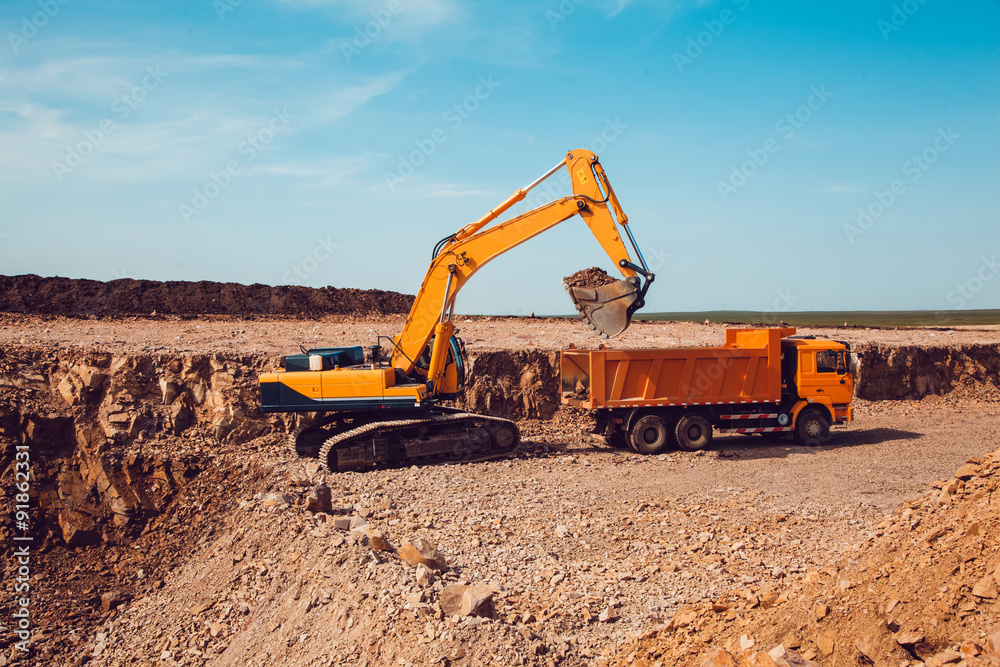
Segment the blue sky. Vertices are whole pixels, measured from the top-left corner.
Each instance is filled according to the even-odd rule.
[[[391,289],[411,293],[419,288],[434,242],[482,215],[556,164],[569,149],[590,148],[599,154],[657,279],[647,299],[647,311],[742,309],[751,311],[1000,308],[1000,132],[1000,4],[997,0],[814,3],[749,0],[653,2],[626,0],[478,3],[443,0],[207,0],[155,4],[81,0],[0,1],[0,272],[110,279],[121,277]],[[578,218],[523,245],[483,269],[458,297],[459,313],[570,313],[559,278],[591,265],[613,268]],[[536,191],[518,211],[569,191],[556,180],[548,193]]]

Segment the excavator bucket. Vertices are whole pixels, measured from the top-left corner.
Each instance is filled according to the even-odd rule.
[[[583,320],[596,332],[604,338],[616,337],[629,326],[634,304],[640,297],[638,283],[638,279],[634,277],[624,281],[617,281],[604,286],[592,288],[571,286],[564,280],[564,286]]]

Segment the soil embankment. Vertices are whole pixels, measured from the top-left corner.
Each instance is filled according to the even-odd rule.
[[[409,312],[414,297],[390,291],[290,286],[248,285],[202,281],[194,282],[121,279],[107,282],[57,277],[46,278],[35,275],[0,276],[0,312],[78,317],[116,317],[157,314],[190,316],[203,315],[221,315],[237,317],[280,316],[302,318],[315,318],[331,315],[389,315]]]

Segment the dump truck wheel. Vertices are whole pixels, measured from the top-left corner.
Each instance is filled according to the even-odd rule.
[[[801,445],[810,446],[817,446],[830,441],[831,437],[829,420],[821,411],[811,407],[799,414],[795,428],[796,439]]]
[[[630,438],[632,447],[636,452],[649,455],[659,453],[666,447],[670,437],[668,425],[662,418],[656,415],[646,415],[638,420],[631,429]]]
[[[705,448],[710,444],[712,437],[712,427],[704,417],[698,414],[687,414],[680,418],[675,427],[674,432],[678,448],[687,451],[697,451]]]

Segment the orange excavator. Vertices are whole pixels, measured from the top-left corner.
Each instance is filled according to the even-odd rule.
[[[576,149],[540,178],[518,191],[486,215],[436,243],[428,270],[403,328],[390,344],[391,356],[382,354],[381,335],[366,355],[362,346],[306,349],[284,358],[283,370],[262,374],[259,379],[262,411],[315,413],[290,434],[291,445],[300,456],[316,456],[329,471],[357,470],[424,459],[487,456],[511,451],[519,443],[519,432],[514,421],[466,412],[441,404],[459,397],[465,385],[468,366],[466,351],[452,320],[457,294],[478,269],[497,256],[579,214],[624,278],[592,289],[563,283],[581,317],[596,333],[606,338],[618,335],[628,327],[633,313],[644,305],[645,294],[654,279],[628,227],[628,220],[595,153]],[[525,198],[530,191],[563,168],[567,168],[574,193],[502,222],[494,222],[506,211]],[[622,236],[626,237],[635,256],[634,260]]]

